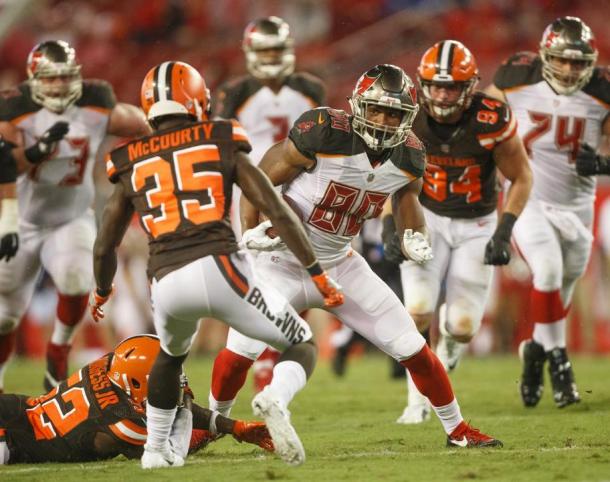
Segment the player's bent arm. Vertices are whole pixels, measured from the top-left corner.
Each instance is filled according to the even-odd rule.
[[[418,178],[402,188],[393,195],[392,202],[392,210],[394,217],[397,233],[401,236],[405,229],[411,229],[414,231],[420,232],[427,237],[427,230],[422,207],[419,201],[419,197],[423,184],[423,178]]]
[[[19,129],[11,123],[6,121],[0,122],[0,136],[7,141],[15,145],[12,151],[12,154],[17,166],[17,173],[18,175],[26,171],[31,165],[25,156],[25,151],[24,146],[23,135],[20,129]]]
[[[144,450],[143,446],[129,444],[120,442],[107,433],[103,432],[97,432],[94,437],[94,446],[95,452],[99,460],[101,460],[113,458],[120,454],[124,455],[127,459],[134,459],[141,458]]]
[[[484,90],[485,93],[495,98],[504,102],[507,102],[506,96],[503,90],[500,89],[493,84],[489,84]]]
[[[117,103],[111,112],[107,129],[107,134],[123,137],[138,137],[150,134],[151,130],[143,111],[139,108],[133,105],[125,103]]]
[[[94,275],[98,291],[102,293],[111,292],[112,284],[117,268],[117,257],[116,250],[120,244],[134,212],[133,206],[125,194],[124,188],[121,183],[117,183],[111,196],[106,204],[103,214],[101,225],[96,238],[94,246]]]
[[[253,207],[251,211],[262,212],[268,217],[283,241],[305,267],[309,267],[316,262],[316,258],[301,222],[296,215],[274,189],[269,179],[262,170],[252,164],[246,154],[242,152],[236,152],[236,161],[237,183],[245,196]],[[248,229],[254,226],[244,226]],[[257,220],[254,225],[259,224]]]
[[[312,168],[314,161],[302,155],[297,149],[289,138],[286,139],[272,146],[265,154],[260,162],[259,167],[267,176],[271,180],[272,185],[276,186],[290,182],[305,169]],[[242,232],[257,226],[260,220],[259,215],[259,210],[247,197],[242,195],[240,205]]]
[[[514,135],[512,137],[496,146],[493,152],[494,160],[498,169],[506,179],[511,182],[503,212],[513,214],[516,218],[520,215],[524,208],[529,196],[532,186],[532,173],[527,155],[520,136]]]

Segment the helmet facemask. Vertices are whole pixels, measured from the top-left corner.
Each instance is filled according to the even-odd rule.
[[[459,82],[448,81],[450,82],[429,81],[419,78],[420,89],[423,106],[432,117],[440,120],[444,120],[458,115],[466,110],[471,104],[474,91],[478,82],[478,78],[473,78],[469,81]],[[445,86],[449,89],[453,87],[460,87],[461,92],[455,101],[444,101],[435,99],[431,91],[432,86],[441,87]]]
[[[589,27],[576,17],[563,17],[556,20],[545,29],[540,45],[540,55],[542,62],[542,75],[556,93],[563,95],[570,95],[584,87],[592,77],[598,55],[593,34]],[[571,61],[569,68],[562,66],[562,62],[558,62],[554,59],[563,59]]]
[[[282,79],[293,73],[295,68],[294,40],[291,38],[288,24],[277,17],[270,17],[253,22],[246,28],[243,41],[243,48],[246,58],[246,66],[250,74],[259,80]]]
[[[61,41],[50,41],[39,45],[31,52],[28,58],[27,72],[33,101],[58,114],[63,112],[82,96],[82,87],[81,66],[76,62],[74,49],[65,42]]]

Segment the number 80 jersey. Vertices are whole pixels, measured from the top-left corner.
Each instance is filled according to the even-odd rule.
[[[514,55],[504,62],[495,75],[494,84],[505,93],[506,98],[517,119],[518,130],[530,158],[534,177],[532,197],[557,206],[583,212],[590,211],[595,195],[596,178],[579,176],[575,170],[575,160],[580,144],[586,143],[597,149],[600,141],[602,123],[609,113],[610,101],[610,72],[597,66],[589,83],[582,89],[568,96],[556,94],[542,76],[542,63],[538,54],[523,52]]]
[[[237,150],[249,152],[250,146],[244,130],[236,121],[216,121],[186,123],[130,142],[112,151],[107,160],[107,173],[111,182],[121,182],[139,217],[142,226],[148,234],[150,251],[148,275],[158,280],[168,273],[204,256],[211,255],[228,254],[237,250],[237,244],[229,219],[233,183],[236,177],[234,155]]]

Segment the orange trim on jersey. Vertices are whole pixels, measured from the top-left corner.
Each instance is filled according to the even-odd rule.
[[[113,163],[109,158],[106,162],[106,171],[108,178],[112,178],[117,172],[117,170]]]
[[[30,113],[26,113],[14,118],[9,121],[12,124],[17,125],[30,116],[31,116],[37,113],[35,112],[28,112]]]
[[[517,123],[515,117],[511,115],[510,121],[501,129],[493,133],[483,134],[477,135],[477,138],[482,146],[489,150],[493,149],[496,144],[503,142],[509,139],[515,135],[517,128]]]
[[[145,445],[147,437],[147,432],[145,428],[127,419],[124,419],[114,424],[108,426],[116,437],[133,445]]]
[[[404,174],[412,181],[416,179],[418,178],[411,173],[403,169],[400,169],[400,171]]]
[[[343,154],[330,154],[316,153],[315,155],[316,157],[327,158],[343,158],[346,156]]]
[[[87,109],[92,110],[101,114],[108,115],[111,113],[112,109],[96,106],[83,106],[84,109]]]
[[[606,103],[602,100],[597,98],[597,97],[590,95],[592,94],[586,94],[590,97],[605,108],[608,109],[610,109],[610,104]]]
[[[235,141],[244,141],[249,142],[249,139],[247,135],[246,131],[237,120],[231,118],[232,130],[232,139]]]

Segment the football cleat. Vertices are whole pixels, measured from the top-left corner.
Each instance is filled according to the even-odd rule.
[[[169,447],[166,449],[161,451],[151,450],[145,444],[145,449],[141,459],[141,465],[143,469],[152,469],[170,467],[180,467],[184,465],[184,459],[172,451]]]
[[[206,448],[209,444],[218,440],[226,434],[213,434],[207,430],[203,429],[197,429],[193,428],[189,445],[188,454],[190,455]]]
[[[274,452],[274,445],[265,423],[261,422],[253,422],[238,420],[235,423],[233,431],[233,437],[239,442],[245,442],[257,445],[267,451]]]
[[[302,464],[305,460],[305,450],[295,430],[290,421],[290,412],[281,406],[278,399],[274,395],[272,390],[269,385],[254,397],[252,404],[254,415],[264,419],[274,444],[275,451],[283,461],[290,465],[297,466]]]
[[[575,384],[573,371],[565,348],[555,348],[546,354],[549,362],[549,372],[551,379],[554,400],[557,407],[562,408],[568,405],[580,402],[580,397]]]
[[[503,446],[502,442],[481,432],[477,429],[470,426],[466,422],[462,421],[458,426],[447,438],[447,447],[476,448],[499,447]]]
[[[43,381],[44,388],[47,392],[58,386],[60,382],[66,379],[68,375],[68,357],[71,349],[71,345],[60,345],[49,342],[47,345],[46,359],[47,363],[47,369]]]
[[[523,369],[520,386],[520,391],[522,400],[525,407],[535,407],[540,401],[543,391],[543,370],[546,357],[543,346],[533,340],[529,339],[521,342],[519,346],[519,355],[523,364]]]
[[[431,409],[428,403],[423,404],[407,405],[404,410],[402,414],[396,421],[396,423],[401,424],[417,424],[422,423],[429,420],[431,415]]]

